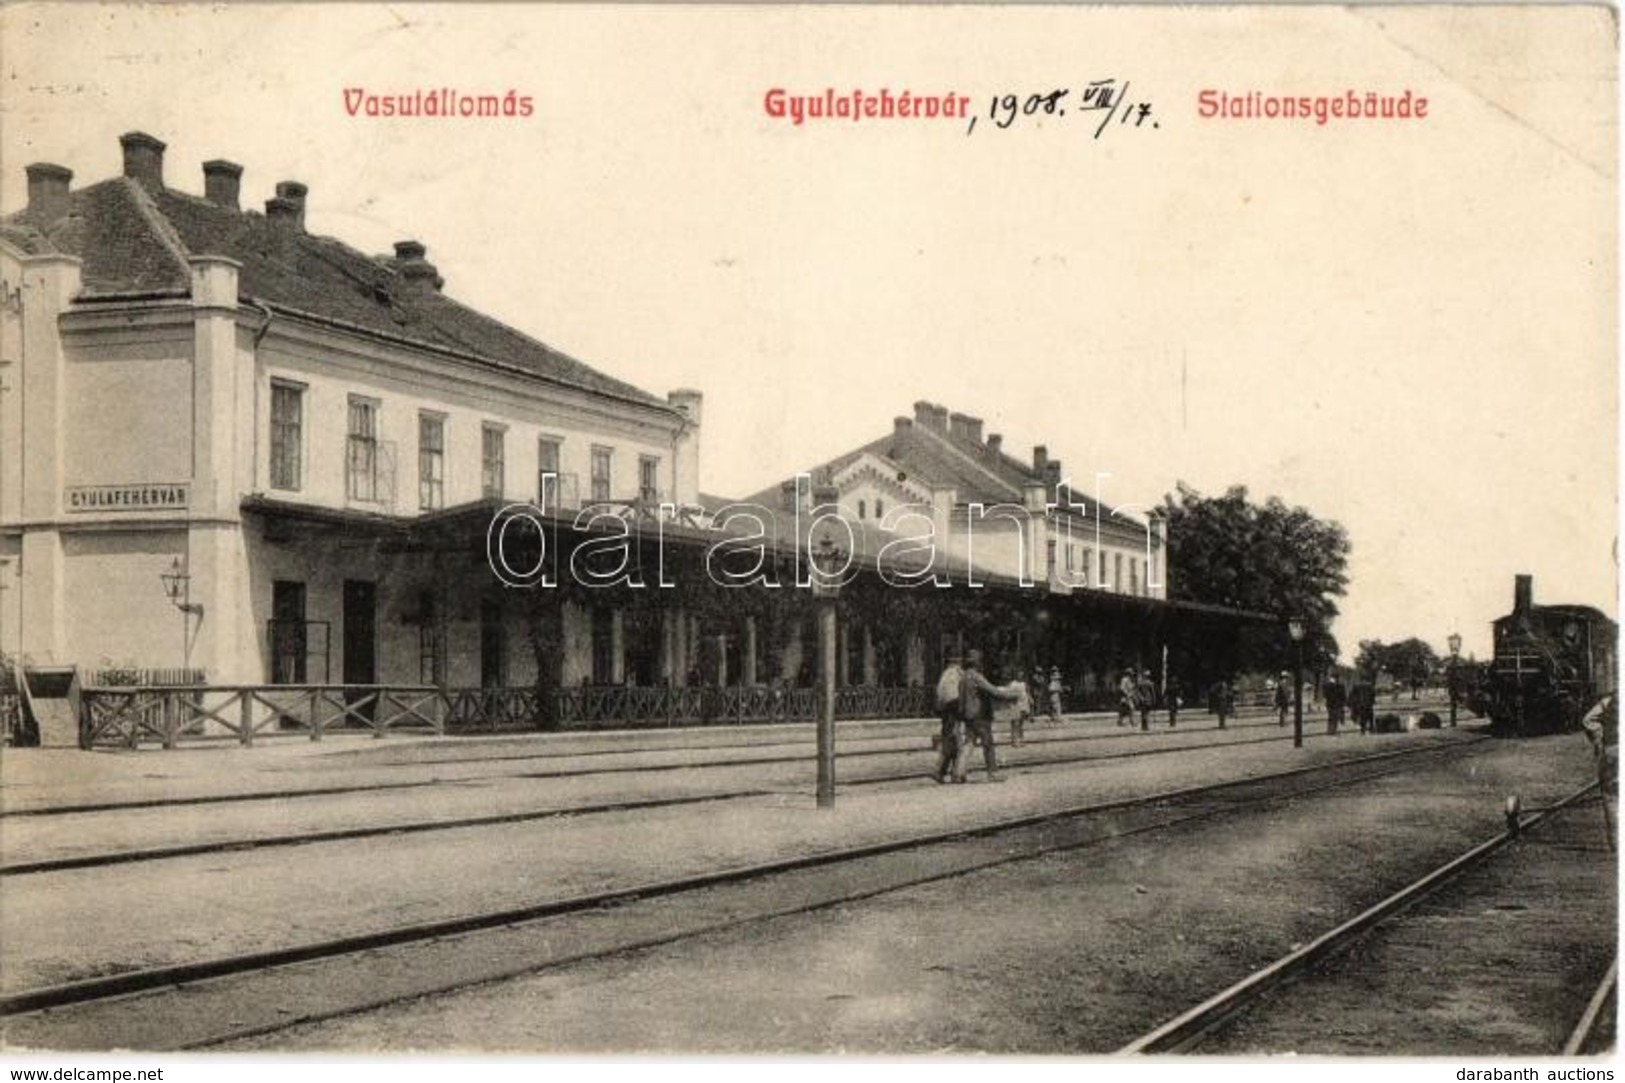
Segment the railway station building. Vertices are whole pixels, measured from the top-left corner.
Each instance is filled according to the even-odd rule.
[[[485,569],[483,545],[462,564],[402,543],[397,528],[496,502],[536,499],[539,473],[553,471],[564,506],[595,500],[695,505],[703,396],[688,389],[657,397],[587,366],[449,297],[423,243],[405,239],[380,258],[305,230],[306,186],[285,180],[259,212],[241,206],[242,167],[223,160],[201,165],[201,196],[170,186],[161,141],[136,132],[122,137],[123,175],[75,188],[70,170],[49,163],[28,166],[28,205],[0,226],[4,308],[0,347],[0,649],[39,663],[73,663],[82,669],[201,670],[214,682],[514,684],[534,679],[534,657],[514,619],[480,589],[445,589]],[[568,631],[575,640],[590,637],[589,616],[573,613]],[[172,604],[161,576],[175,570],[185,593]]]
[[[1087,706],[1125,665],[1153,666],[1183,637],[1220,635],[1237,615],[1169,601],[1161,520],[1075,492],[1042,447],[1018,461],[976,419],[921,402],[884,437],[750,498],[760,576],[747,590],[717,585],[717,537],[741,530],[738,503],[699,492],[702,392],[647,393],[452,299],[424,244],[408,238],[380,257],[306,230],[307,186],[286,179],[257,210],[244,206],[242,166],[222,159],[201,163],[198,194],[170,186],[163,142],[138,131],[122,136],[123,173],[79,188],[65,166],[28,165],[28,205],[0,220],[0,652],[30,667],[73,667],[83,685],[408,686],[469,691],[470,716],[483,725],[606,725],[812,715],[816,599],[794,586],[810,564],[807,522],[834,511],[857,571],[842,595],[835,666],[847,717],[927,713],[926,692],[945,655],[973,644],[1012,667],[1060,664]],[[513,505],[555,572],[620,552],[658,581],[586,586],[561,573],[550,589],[524,589],[492,571],[489,548],[500,509]],[[925,568],[905,545],[925,522],[938,543]],[[929,589],[898,590],[887,573],[935,575]]]

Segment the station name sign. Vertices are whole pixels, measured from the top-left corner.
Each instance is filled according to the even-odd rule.
[[[64,509],[69,512],[96,512],[185,510],[189,505],[189,484],[147,483],[143,484],[67,487],[64,494]]]

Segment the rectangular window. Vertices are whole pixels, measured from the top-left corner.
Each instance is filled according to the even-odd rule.
[[[593,676],[592,681],[596,684],[609,684],[614,682],[614,612],[606,607],[595,607],[592,611],[592,639],[591,652]]]
[[[660,459],[650,456],[639,456],[639,499],[646,504],[657,504],[660,499],[658,476]]]
[[[560,473],[562,443],[558,438],[544,436],[539,439],[538,450],[537,501],[541,503],[545,494],[541,477],[551,474],[557,477]]]
[[[298,490],[302,485],[302,423],[304,387],[297,385],[273,381],[271,392],[270,486],[275,489]]]
[[[419,610],[419,628],[420,684],[435,685],[442,683],[443,668],[442,663],[443,652],[440,637],[440,623],[433,591],[423,591],[420,597]]]
[[[1138,569],[1138,562],[1136,558],[1130,558],[1129,562],[1130,580],[1130,589],[1129,594],[1137,596],[1140,594]]]
[[[375,400],[351,396],[349,400],[347,453],[348,457],[348,479],[347,492],[350,499],[375,503],[378,499],[378,417],[379,403]]]
[[[505,427],[487,422],[482,427],[482,495],[486,498],[501,498],[505,490]]]
[[[444,507],[444,434],[445,420],[442,415],[422,413],[419,419],[419,460],[420,508],[426,510],[438,509]]]
[[[1113,555],[1114,559],[1113,590],[1121,594],[1123,583],[1123,559],[1122,554],[1118,553]]]
[[[506,632],[500,603],[487,599],[480,605],[480,667],[482,688],[495,688],[507,686],[506,661]]]
[[[591,498],[595,503],[611,500],[612,470],[612,449],[600,446],[593,446],[591,453]]]
[[[306,587],[303,581],[274,580],[272,586],[272,618],[270,622],[271,684],[303,684],[307,679],[307,660]]]

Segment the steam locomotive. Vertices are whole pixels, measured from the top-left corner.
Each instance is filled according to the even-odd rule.
[[[1618,629],[1616,623],[1594,607],[1579,605],[1534,605],[1531,576],[1518,574],[1515,579],[1514,610],[1494,621],[1494,652],[1483,691],[1493,731],[1518,737],[1576,729],[1583,715],[1601,698],[1617,692]]]

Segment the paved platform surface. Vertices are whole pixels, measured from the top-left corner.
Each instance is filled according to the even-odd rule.
[[[202,799],[218,796],[285,792],[393,782],[443,780],[446,776],[433,768],[468,758],[588,757],[774,747],[803,746],[810,757],[816,739],[813,723],[795,723],[465,736],[394,734],[381,738],[339,731],[315,742],[303,737],[263,739],[248,749],[232,742],[187,744],[171,751],[148,745],[136,750],[9,748],[0,751],[0,813],[101,804]],[[844,721],[837,723],[837,748],[894,740],[898,748],[927,747],[938,727],[934,719]],[[1062,725],[1067,733],[1123,733],[1110,713],[1069,714]],[[1202,711],[1183,711],[1179,728],[1187,731],[1214,726],[1213,716]],[[1308,714],[1305,732],[1312,736],[1324,732],[1324,716]],[[1168,730],[1165,711],[1152,715],[1152,733]],[[1261,721],[1271,712],[1253,709],[1239,721]],[[1049,724],[1039,720],[1029,723],[1031,736],[1040,737]],[[415,764],[426,768],[419,776],[403,773],[402,767]],[[1008,734],[1001,725],[998,738],[1002,746]]]
[[[841,790],[833,811],[813,808],[810,766],[776,790],[756,796],[690,805],[196,856],[6,878],[0,910],[0,937],[7,959],[0,985],[9,990],[72,980],[94,973],[182,962],[491,911],[859,844],[946,831],[1079,804],[1113,800],[1419,743],[1464,741],[1468,730],[1380,737],[1318,737],[1297,751],[1286,741],[1060,766],[1014,766],[1006,785],[938,786],[928,780],[930,748],[918,747],[919,775],[894,784]],[[171,809],[176,839],[191,838],[206,809]],[[121,813],[92,817],[100,846],[119,844]],[[596,776],[569,781],[589,797],[625,780]],[[660,773],[700,785],[707,771]],[[218,774],[232,755],[205,774],[208,782],[230,781]],[[285,801],[262,802],[271,818],[281,815]],[[164,916],[162,921],[131,921],[132,912]]]

